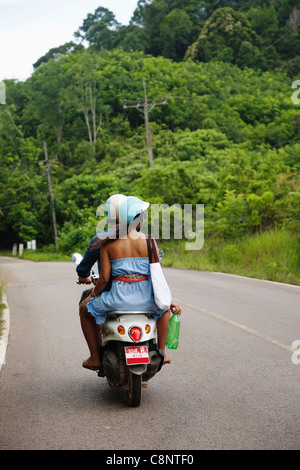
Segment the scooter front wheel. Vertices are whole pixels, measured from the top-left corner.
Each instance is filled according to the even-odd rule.
[[[137,375],[130,372],[129,377],[129,382],[127,392],[127,396],[128,404],[135,407],[140,405],[142,396],[142,377],[141,375]]]

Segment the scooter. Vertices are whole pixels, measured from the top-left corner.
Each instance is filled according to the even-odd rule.
[[[106,321],[101,327],[99,352],[101,364],[98,374],[99,377],[106,377],[109,385],[112,389],[118,389],[125,386],[127,397],[127,401],[130,406],[136,407],[141,404],[142,396],[142,389],[148,386],[147,382],[162,368],[164,357],[163,352],[158,349],[158,340],[156,324],[152,311],[144,312],[136,310],[137,311],[112,311],[108,313]],[[78,253],[73,253],[72,260],[76,266],[79,265],[82,259],[82,255]],[[96,284],[98,277],[92,270],[93,285]]]

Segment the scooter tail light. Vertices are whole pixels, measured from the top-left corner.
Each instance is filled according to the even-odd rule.
[[[141,328],[137,327],[132,327],[129,332],[129,335],[131,339],[135,342],[141,341],[140,340],[142,336],[142,332]]]

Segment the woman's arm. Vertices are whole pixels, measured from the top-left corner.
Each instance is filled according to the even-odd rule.
[[[102,290],[103,291],[110,280],[111,272],[111,265],[108,254],[107,247],[103,247],[101,250],[101,270],[99,278],[92,292],[92,296],[96,297],[101,294]]]

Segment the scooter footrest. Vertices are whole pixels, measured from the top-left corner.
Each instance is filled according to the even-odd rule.
[[[102,364],[101,364],[98,372],[98,376],[101,377],[105,377],[105,375]]]

